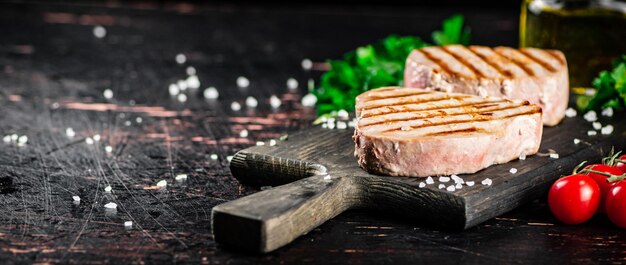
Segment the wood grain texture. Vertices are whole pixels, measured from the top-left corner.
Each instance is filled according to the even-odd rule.
[[[459,175],[466,181],[474,181],[476,185],[451,192],[432,184],[421,188],[417,185],[426,178],[387,177],[368,174],[359,167],[354,156],[354,144],[351,138],[353,130],[336,130],[324,129],[320,126],[297,133],[275,146],[256,146],[237,152],[230,166],[232,174],[244,183],[262,185],[284,184],[297,179],[301,180],[217,206],[213,209],[213,229],[216,241],[262,252],[273,251],[347,209],[364,208],[394,213],[434,226],[459,230],[467,229],[502,214],[544,194],[555,179],[568,173],[582,161],[597,159],[613,147],[619,150],[626,148],[626,135],[622,134],[607,136],[588,137],[580,144],[575,144],[568,135],[587,127],[589,123],[580,117],[567,120],[557,127],[545,128],[541,149],[546,152],[508,163],[493,166],[473,174]],[[337,182],[333,188],[320,188],[310,191],[310,184],[323,181],[324,177],[328,178],[328,184]],[[620,122],[615,129],[620,132],[626,131],[626,124]],[[555,159],[547,155],[547,151],[558,152],[559,158]],[[482,179],[492,179],[493,185],[481,185]],[[252,227],[243,220],[255,223],[254,229],[242,229]],[[266,226],[286,228],[273,231]],[[346,203],[344,197],[351,195],[350,203]],[[511,173],[510,168],[517,168],[517,173]],[[301,218],[304,214],[315,218]],[[235,222],[228,220],[234,218],[239,221]],[[444,186],[453,184],[452,180]]]

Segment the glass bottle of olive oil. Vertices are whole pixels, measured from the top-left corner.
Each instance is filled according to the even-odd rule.
[[[602,70],[610,69],[611,61],[620,55],[626,53],[626,1],[612,0],[523,0],[520,21],[520,46],[555,49],[561,50],[565,54],[568,64],[571,87],[582,86],[589,87],[593,79]]]

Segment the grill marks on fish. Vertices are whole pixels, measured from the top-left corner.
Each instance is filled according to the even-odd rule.
[[[391,136],[399,132],[412,134],[414,136],[438,136],[456,134],[463,134],[484,132],[481,123],[487,123],[492,121],[510,118],[523,115],[532,115],[541,112],[541,108],[526,101],[514,101],[499,99],[491,99],[464,95],[460,98],[454,98],[461,94],[437,92],[428,93],[429,98],[423,98],[427,95],[416,96],[410,95],[404,97],[411,100],[402,100],[403,96],[393,97],[394,101],[403,102],[392,106],[376,104],[368,106],[367,98],[376,98],[369,94],[374,94],[379,91],[370,91],[368,95],[357,101],[357,112],[362,112],[358,122],[359,129]],[[397,88],[398,92],[404,95],[405,88]],[[388,94],[396,91],[390,90],[385,90]],[[452,97],[457,100],[449,101]],[[385,102],[389,104],[394,102]]]
[[[473,46],[465,47],[461,45],[449,45],[441,47],[427,47],[414,51],[417,54],[434,63],[439,70],[449,75],[473,79],[497,79],[523,77],[529,76],[534,77],[540,77],[547,73],[556,73],[565,63],[564,59],[556,52],[532,48],[515,49],[507,47],[497,47],[493,48],[482,46]]]

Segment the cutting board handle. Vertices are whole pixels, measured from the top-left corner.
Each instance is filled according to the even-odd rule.
[[[322,165],[308,161],[291,159],[250,152],[241,151],[236,153],[230,163],[230,168],[233,175],[243,184],[257,186],[276,186],[288,183],[312,176],[317,175],[323,175],[327,173],[327,169]]]
[[[236,200],[221,204],[212,209],[212,229],[215,240],[220,243],[241,248],[250,251],[267,253],[287,244],[295,239],[348,209],[357,207],[360,200],[360,191],[353,178],[346,177],[340,178],[333,178],[328,175],[316,175],[295,182],[259,192]]]

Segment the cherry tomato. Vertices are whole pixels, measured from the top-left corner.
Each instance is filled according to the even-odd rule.
[[[588,220],[594,215],[598,208],[600,200],[600,189],[598,185],[590,176],[579,174],[575,174],[558,179],[552,186],[549,191],[548,198],[548,203],[552,212],[557,219],[567,224],[579,224]]]
[[[605,207],[605,202],[607,193],[610,188],[614,183],[610,183],[605,180],[609,177],[598,173],[588,172],[584,174],[593,178],[598,185],[600,189],[600,202],[598,212],[602,213],[606,212]],[[604,173],[615,175],[620,175],[623,173],[619,169],[609,166],[602,164],[592,164],[583,168],[588,169]]]
[[[608,192],[606,202],[607,217],[617,226],[622,228],[626,228],[626,181],[621,180],[615,183]]]
[[[626,173],[626,162],[617,162],[616,164],[615,162],[614,168],[618,169],[619,170],[624,174]],[[624,155],[620,155],[622,156],[618,157],[619,160],[626,161],[626,154]]]

